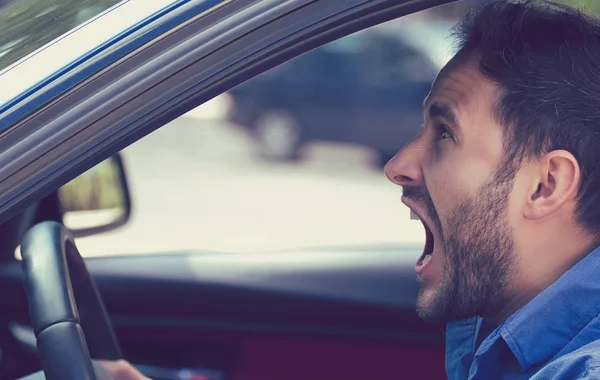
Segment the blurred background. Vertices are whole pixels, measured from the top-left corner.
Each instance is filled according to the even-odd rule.
[[[422,104],[438,71],[452,57],[453,49],[450,29],[476,1],[463,1],[397,20],[351,35],[310,52],[245,83],[186,114],[124,150],[122,157],[130,190],[132,213],[129,223],[111,232],[77,239],[83,255],[150,253],[191,249],[236,252],[286,249],[312,246],[373,245],[423,242],[424,234],[422,223],[410,220],[408,209],[400,203],[401,189],[386,180],[382,166],[421,130]],[[10,65],[42,46],[118,3],[113,0],[0,0],[0,70],[8,70]],[[94,183],[116,182],[114,173],[108,165],[98,166],[65,186],[60,194],[68,214],[83,210],[116,208],[123,200],[118,192],[94,193]],[[600,1],[565,0],[561,2],[585,7],[594,12],[600,11]]]

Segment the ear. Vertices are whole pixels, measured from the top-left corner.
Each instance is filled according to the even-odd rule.
[[[539,175],[536,180],[529,193],[530,197],[527,201],[525,209],[525,217],[532,219],[539,219],[549,215],[557,211],[562,205],[576,197],[580,180],[580,168],[576,159],[570,152],[563,150],[556,150],[548,153],[540,159],[538,163]]]

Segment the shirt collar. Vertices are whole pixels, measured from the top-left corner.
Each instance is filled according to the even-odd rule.
[[[600,303],[591,301],[597,298],[600,288],[600,281],[596,281],[600,268],[600,248],[597,248],[561,276],[557,281],[512,315],[499,328],[499,332],[519,362],[522,370],[527,370],[551,359],[581,331],[600,311]]]

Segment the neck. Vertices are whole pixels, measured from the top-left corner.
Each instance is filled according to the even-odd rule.
[[[536,289],[532,288],[525,290],[521,290],[511,294],[499,309],[495,313],[488,315],[482,317],[498,325],[502,324],[508,318],[534,298],[545,289],[545,287]],[[546,287],[550,285],[549,283]]]
[[[512,289],[507,290],[505,300],[494,312],[482,317],[499,325],[543,291],[558,280],[566,272],[591,252],[598,247],[598,241],[588,236],[584,238],[579,234],[569,239],[563,239],[559,242],[544,242],[530,251],[531,255],[520,255],[521,262],[516,264],[509,283],[514,284]]]

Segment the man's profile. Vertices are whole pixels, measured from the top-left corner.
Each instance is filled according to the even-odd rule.
[[[440,72],[424,105],[425,129],[387,164],[384,174],[403,189],[403,202],[422,220],[426,231],[426,245],[415,267],[421,286],[416,312],[427,321],[447,323],[446,370],[450,379],[563,379],[600,378],[600,136],[600,21],[572,8],[540,0],[494,2],[473,10],[453,29],[459,51]],[[105,363],[115,379],[136,379],[143,378],[125,362]]]
[[[600,230],[600,22],[566,6],[540,1],[513,2],[499,1],[473,11],[453,30],[460,50],[438,76],[424,106],[425,129],[388,164],[385,171],[390,180],[403,187],[403,201],[424,222],[427,238],[425,249],[415,268],[422,286],[416,310],[424,320],[448,323],[446,368],[450,379],[541,378],[600,378],[600,324],[599,315]]]

